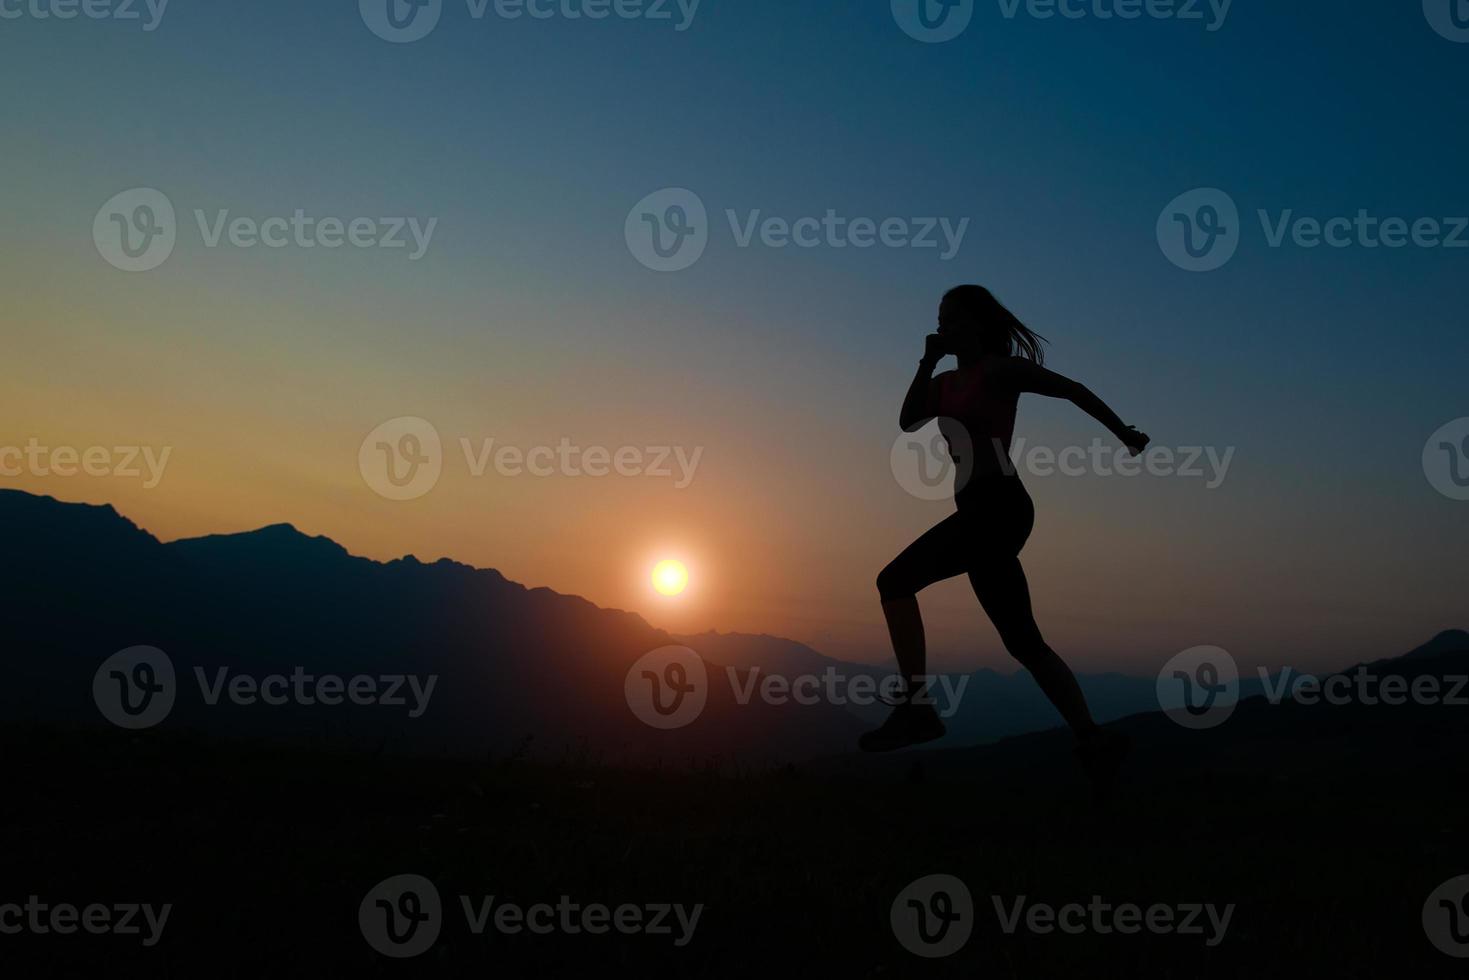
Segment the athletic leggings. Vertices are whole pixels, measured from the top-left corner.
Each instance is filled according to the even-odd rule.
[[[1045,669],[1050,658],[1060,662],[1044,641],[1034,619],[1027,580],[1018,557],[1035,523],[1033,502],[1018,476],[977,476],[956,497],[958,511],[919,537],[880,573],[876,583],[883,601],[913,597],[929,585],[966,573],[981,605],[996,627],[1008,652],[1033,673]]]

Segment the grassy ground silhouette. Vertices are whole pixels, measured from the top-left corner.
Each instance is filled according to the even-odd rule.
[[[173,903],[174,910],[157,947],[119,936],[2,936],[8,960],[54,975],[122,968],[171,975],[245,976],[422,973],[521,975],[642,971],[650,975],[721,976],[816,969],[828,975],[1253,977],[1294,975],[1375,976],[1391,966],[1445,976],[1460,965],[1429,946],[1419,921],[1423,899],[1442,881],[1463,871],[1464,749],[1365,772],[1364,761],[1306,752],[1267,769],[1232,750],[1203,754],[1181,769],[1146,755],[1150,726],[1143,725],[1141,773],[1105,811],[1092,807],[1062,738],[1052,732],[977,750],[755,770],[730,767],[614,769],[575,752],[552,764],[514,755],[478,761],[408,759],[223,741],[170,732],[5,730],[11,758],[2,818],[12,845],[3,856],[4,901]],[[1004,933],[990,896],[1011,904],[1021,895],[1043,902],[1235,903],[1225,941],[1210,949],[1202,936]],[[703,904],[693,941],[679,949],[670,936],[470,933],[459,895],[520,903]],[[445,925],[435,946],[416,960],[389,960],[368,947],[357,925],[357,905],[377,881],[404,872],[431,878],[444,899]],[[909,881],[936,872],[959,876],[975,895],[976,931],[962,951],[942,960],[920,960],[899,945],[888,923],[892,901]],[[1417,738],[1460,735],[1429,722]],[[1340,710],[1346,738],[1357,723]]]

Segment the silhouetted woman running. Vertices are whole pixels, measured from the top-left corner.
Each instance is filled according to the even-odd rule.
[[[1011,464],[1010,453],[1019,395],[1026,392],[1067,399],[1099,421],[1135,455],[1147,446],[1149,437],[1122,422],[1106,404],[1083,385],[1042,368],[1044,338],[1029,330],[984,287],[964,284],[945,294],[940,307],[937,333],[928,336],[923,357],[903,403],[899,420],[903,431],[914,432],[936,417],[960,475],[956,483],[957,512],[918,538],[879,574],[877,583],[893,647],[905,682],[905,693],[883,726],[862,736],[860,746],[866,751],[885,751],[938,739],[946,731],[930,699],[918,697],[926,683],[926,646],[917,593],[931,584],[965,573],[1009,653],[1030,672],[1078,738],[1078,755],[1089,768],[1115,765],[1127,747],[1119,737],[1106,737],[1094,722],[1075,676],[1044,640],[1033,616],[1027,581],[1018,556],[1035,522],[1032,500]],[[947,354],[957,355],[959,369],[932,377],[937,362]]]

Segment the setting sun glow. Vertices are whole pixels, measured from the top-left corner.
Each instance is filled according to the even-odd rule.
[[[659,562],[652,571],[652,581],[655,589],[660,593],[666,596],[676,596],[680,594],[686,589],[688,582],[688,572],[683,563],[675,560],[665,560]]]

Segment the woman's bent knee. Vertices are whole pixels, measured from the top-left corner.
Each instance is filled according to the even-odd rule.
[[[876,584],[881,600],[885,602],[913,597],[917,595],[917,590],[911,587],[911,583],[905,581],[905,577],[895,563],[887,565],[877,576]]]

